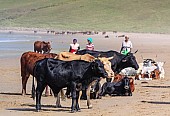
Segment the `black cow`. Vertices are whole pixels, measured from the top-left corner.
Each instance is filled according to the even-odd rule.
[[[107,57],[111,57],[113,56],[114,58],[110,60],[112,65],[112,69],[115,73],[119,73],[122,69],[129,67],[131,67],[135,69],[136,71],[139,67],[138,64],[134,55],[132,54],[134,53],[129,53],[126,55],[124,55],[116,51],[111,51],[113,50],[102,52],[104,51],[95,51],[87,50],[83,49],[85,50],[79,50],[76,54],[82,55],[87,53],[95,57],[100,57],[98,56]]]
[[[139,66],[134,55],[132,54],[134,53],[129,53],[126,55],[124,55],[116,51],[111,50],[109,51],[94,51],[83,49],[85,50],[81,50],[77,51],[76,55],[77,54],[82,55],[87,53],[97,58],[97,57],[101,56],[102,57],[111,57],[113,56],[114,58],[110,60],[112,66],[111,67],[114,73],[117,74],[115,73],[120,73],[121,70],[125,68],[130,67],[134,68],[136,71],[139,67]],[[82,98],[86,99],[87,95],[86,97],[86,94],[84,90],[82,95],[84,96]],[[111,78],[107,78],[107,82],[111,82]],[[137,52],[136,50],[135,54]],[[87,87],[86,88],[87,90]]]
[[[117,95],[132,96],[132,94],[130,86],[130,79],[128,77],[124,77],[121,81],[117,82],[105,82],[102,87],[101,91],[102,92],[98,94],[101,96],[105,96],[107,94],[111,95],[109,96]]]
[[[78,88],[80,88],[78,85],[86,86],[94,80],[93,78],[96,77],[106,77],[108,76],[105,70],[103,64],[98,60],[93,61],[95,62],[89,62],[77,60],[71,61],[64,61],[48,58],[50,59],[44,59],[37,62],[34,68],[34,76],[37,80],[36,97],[36,109],[38,112],[41,108],[41,97],[42,93],[46,86],[47,85],[49,85],[53,92],[55,96],[57,96],[60,90],[65,87],[70,87],[71,90],[72,100],[71,112],[79,111],[80,110],[78,101],[79,97],[79,93]],[[35,95],[35,91],[33,91],[34,96]],[[34,89],[34,84],[33,87]]]

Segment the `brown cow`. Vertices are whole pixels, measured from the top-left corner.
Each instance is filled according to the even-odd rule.
[[[35,41],[34,44],[34,52],[41,53],[50,53],[51,49],[52,49],[51,46],[50,42],[40,41]]]
[[[26,93],[26,87],[27,81],[30,75],[33,75],[33,69],[36,62],[36,61],[46,58],[53,58],[57,56],[58,55],[53,53],[45,54],[41,54],[33,52],[27,52],[23,53],[20,59],[21,66],[21,70],[22,84],[22,95],[25,95]]]
[[[71,53],[72,52],[61,52],[58,54],[59,55],[54,58],[57,59],[66,61],[79,60],[85,60],[83,61],[91,62],[95,60],[95,57],[90,55],[90,54],[79,55]]]

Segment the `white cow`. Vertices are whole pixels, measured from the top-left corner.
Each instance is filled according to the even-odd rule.
[[[165,69],[164,71],[163,64],[164,66],[165,62],[157,62],[157,66],[159,71],[160,71],[160,78],[164,78],[165,74]]]
[[[131,76],[135,76],[137,74],[137,70],[135,70],[135,69],[131,67],[127,67],[127,68],[122,69],[120,73],[122,75]]]
[[[150,77],[151,72],[155,70],[156,69],[158,69],[160,72],[160,78],[164,78],[165,72],[163,66],[165,62],[154,62],[153,64],[151,59],[150,59],[146,61],[148,62],[147,63],[145,62],[137,64],[139,65],[139,69],[137,71],[138,76],[139,74],[139,79],[142,80],[141,75],[143,74],[147,74],[149,78],[146,79],[151,80],[153,79],[151,78]]]

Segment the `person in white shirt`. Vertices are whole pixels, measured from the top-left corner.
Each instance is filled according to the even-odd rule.
[[[130,52],[131,52],[132,48],[133,48],[132,43],[129,39],[129,38],[126,34],[125,39],[122,43],[121,49],[120,52],[125,55]]]
[[[73,39],[73,43],[69,45],[71,46],[70,47],[69,52],[74,53],[74,54],[80,49],[80,45],[77,43],[77,39]]]

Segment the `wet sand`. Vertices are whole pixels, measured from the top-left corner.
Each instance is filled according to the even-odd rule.
[[[0,72],[1,76],[0,81],[0,116],[11,115],[15,116],[22,115],[27,116],[31,115],[40,116],[38,115],[46,116],[61,115],[65,116],[69,115],[80,116],[114,116],[112,115],[121,116],[160,116],[170,116],[170,109],[169,111],[170,104],[170,73],[168,73],[170,70],[170,47],[169,49],[170,41],[170,35],[162,34],[155,34],[133,33],[108,33],[109,38],[104,38],[104,35],[101,34],[97,35],[84,35],[80,34],[74,35],[55,35],[43,33],[32,34],[28,33],[22,34],[19,37],[30,41],[7,43],[1,43],[0,53],[1,51],[0,62]],[[28,95],[24,96],[21,96],[21,85],[20,66],[20,62],[19,62],[21,54],[24,52],[33,50],[33,42],[37,40],[41,40],[52,41],[52,52],[57,53],[61,51],[68,51],[69,45],[72,41],[73,38],[77,38],[82,50],[84,47],[85,49],[86,40],[89,36],[93,38],[96,50],[114,50],[119,51],[121,43],[124,38],[120,37],[120,38],[116,36],[124,34],[128,34],[133,44],[133,52],[138,51],[135,56],[136,56],[138,62],[142,62],[142,58],[151,58],[157,61],[164,61],[166,62],[164,66],[165,72],[165,79],[148,81],[135,80],[135,91],[131,97],[112,97],[106,96],[101,99],[93,100],[92,99],[93,109],[88,109],[86,105],[86,101],[82,100],[81,103],[81,112],[70,113],[71,100],[69,99],[61,102],[63,108],[55,108],[55,99],[53,96],[47,97],[42,96],[42,112],[35,112],[35,102],[30,98],[32,81],[32,77],[29,78],[27,85],[27,91]],[[2,49],[2,45],[3,46],[12,49],[6,50]],[[16,36],[15,33],[12,33],[14,38]]]

